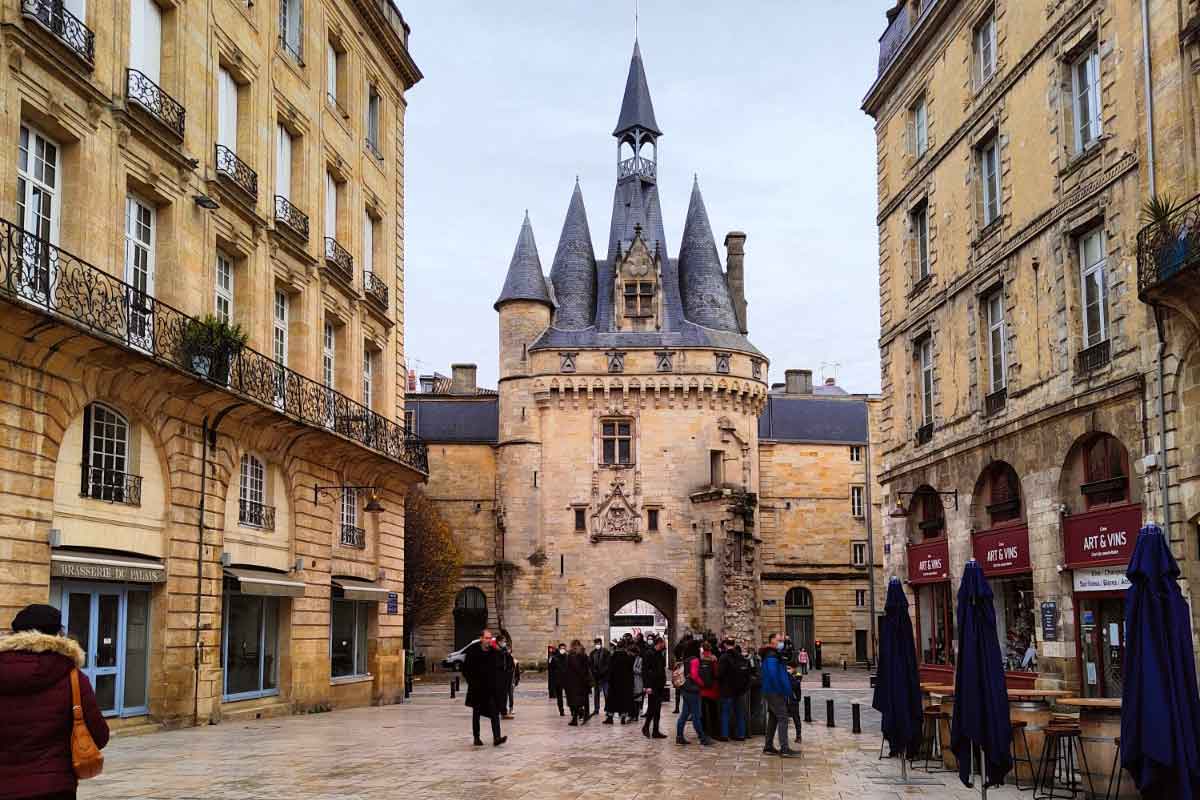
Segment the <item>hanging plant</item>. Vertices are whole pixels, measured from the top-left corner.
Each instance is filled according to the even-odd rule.
[[[237,324],[232,325],[209,314],[202,319],[192,319],[187,324],[180,344],[182,364],[197,374],[220,384],[227,384],[231,365],[249,340],[246,332]]]

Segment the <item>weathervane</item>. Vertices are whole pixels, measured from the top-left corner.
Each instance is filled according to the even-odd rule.
[[[638,29],[639,7],[639,0],[635,0],[635,42],[638,38]]]

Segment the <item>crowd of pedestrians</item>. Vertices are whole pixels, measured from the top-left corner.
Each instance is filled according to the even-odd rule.
[[[676,699],[676,744],[689,745],[686,729],[689,722],[700,745],[711,746],[716,742],[742,742],[748,740],[748,694],[757,681],[766,711],[764,753],[792,758],[797,754],[789,738],[789,722],[795,723],[795,741],[800,742],[801,730],[799,711],[801,672],[791,665],[801,662],[786,635],[773,634],[766,645],[748,654],[734,638],[698,637],[686,633],[674,648],[672,669],[668,671],[666,638],[638,633],[606,644],[599,638],[594,639],[590,653],[579,639],[560,644],[548,652],[548,695],[557,705],[560,716],[570,715],[569,727],[581,727],[603,713],[605,725],[641,723],[642,736],[653,739],[669,738],[661,732],[661,710],[674,688]],[[463,671],[468,683],[467,705],[473,708],[474,745],[480,746],[480,718],[490,719],[494,745],[499,746],[508,739],[500,731],[500,719],[512,719],[514,690],[521,672],[505,641],[484,630],[479,641],[468,648]]]

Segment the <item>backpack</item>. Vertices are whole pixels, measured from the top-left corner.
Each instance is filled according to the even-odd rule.
[[[674,688],[679,689],[683,687],[686,681],[685,666],[683,662],[679,662],[673,669],[671,675],[671,683]]]
[[[736,694],[742,694],[749,690],[752,680],[752,669],[750,661],[744,656],[738,656],[734,676],[735,674],[734,684],[737,688]]]
[[[715,684],[715,680],[714,671],[715,661],[700,658],[699,661],[698,673],[702,682],[702,688],[712,688]]]

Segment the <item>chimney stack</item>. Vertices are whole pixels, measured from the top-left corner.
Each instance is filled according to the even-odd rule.
[[[477,394],[477,364],[451,364],[452,375],[450,393],[458,395],[472,395]]]
[[[744,255],[745,233],[740,231],[731,231],[726,236],[724,242],[727,252],[727,270],[726,279],[740,331],[744,334],[748,333],[747,312],[747,303],[745,297]]]
[[[805,369],[790,369],[785,371],[786,394],[793,395],[811,395],[813,392],[812,381],[812,371]]]

